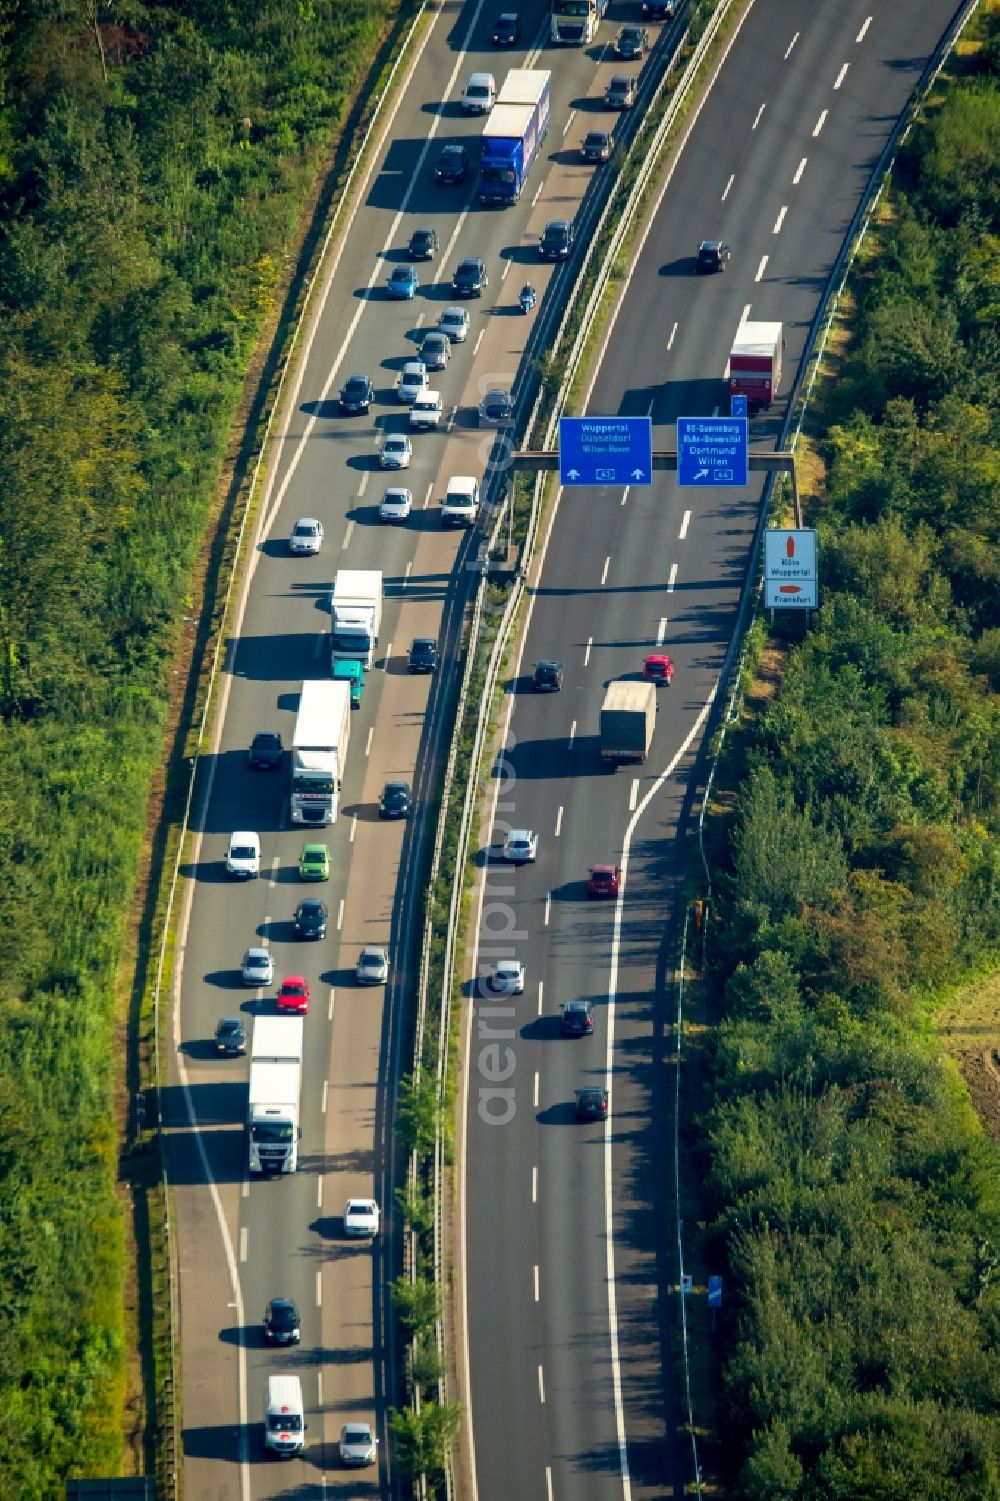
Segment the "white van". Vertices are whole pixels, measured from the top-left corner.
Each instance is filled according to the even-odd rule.
[[[462,99],[462,108],[464,112],[475,114],[487,114],[492,110],[496,97],[496,84],[494,74],[487,72],[476,72],[471,75]]]
[[[258,877],[260,868],[260,840],[256,832],[248,831],[238,831],[231,834],[226,861],[226,874],[235,879],[248,879]]]
[[[480,494],[478,481],[473,476],[454,476],[449,480],[441,511],[441,519],[442,527],[470,527],[474,525],[478,510]]]
[[[265,1448],[266,1454],[288,1459],[301,1452],[304,1446],[305,1423],[301,1385],[299,1376],[269,1376],[266,1383],[264,1407]]]

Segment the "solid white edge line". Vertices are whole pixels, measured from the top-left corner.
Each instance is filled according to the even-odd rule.
[[[459,1193],[459,1241],[462,1273],[460,1298],[464,1363],[461,1379],[465,1397],[466,1431],[469,1450],[469,1481],[472,1501],[478,1501],[474,1429],[469,1362],[466,1211],[468,1152],[460,1152]],[[678,162],[710,93],[707,89],[687,120],[687,128],[672,157],[657,198],[646,218],[632,265],[636,266]],[[619,1374],[616,1405],[623,1501],[632,1501]],[[465,1066],[463,1073],[462,1129],[464,1137],[468,1116],[472,1023],[466,1027]],[[583,400],[589,400],[603,357],[612,339],[621,302],[619,298],[593,365],[593,377]],[[476,916],[470,960],[470,973],[476,973],[485,878],[482,874],[476,898]],[[549,512],[548,523],[539,555],[537,577],[541,575],[563,491],[559,486]],[[736,23],[716,63],[710,84],[715,82],[751,11],[749,6]],[[513,674],[519,676],[535,600],[535,592],[530,592]],[[617,1307],[612,1295],[613,1283],[609,1283],[610,1342],[617,1353]],[[505,744],[516,699],[512,694],[508,701],[499,743]],[[501,784],[495,779],[489,827],[494,825]],[[572,722],[569,745],[572,750],[577,721]],[[609,1265],[613,1265],[613,1244],[608,1240]],[[630,272],[621,291],[623,296],[633,276]],[[658,789],[659,781],[650,789],[649,798]],[[709,703],[713,700],[717,689],[713,687]],[[751,309],[748,304],[744,313],[744,321]]]
[[[631,1487],[624,1414],[618,1328],[614,1228],[612,1208],[614,1202],[612,1137],[614,1032],[622,922],[631,841],[639,821],[653,797],[673,773],[704,725],[715,699],[718,687],[717,680],[690,730],[667,767],[655,780],[628,822],[623,843],[619,892],[616,900],[612,940],[607,1013],[607,1035],[605,1069],[605,1085],[608,1095],[608,1109],[604,1137],[606,1258],[613,1394],[619,1446],[619,1456],[625,1501],[631,1501]]]

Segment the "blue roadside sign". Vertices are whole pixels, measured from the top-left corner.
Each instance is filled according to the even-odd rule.
[[[708,1283],[708,1307],[713,1309],[721,1307],[723,1295],[723,1278],[718,1275],[709,1276]]]
[[[730,407],[730,416],[736,418],[748,418],[748,399],[746,395],[742,393],[736,393],[731,396]]]
[[[583,417],[561,418],[559,424],[559,448],[560,482],[561,486],[646,485],[652,484],[652,420],[648,417]]]
[[[677,425],[678,484],[682,487],[699,488],[742,487],[748,484],[748,422],[746,417],[718,417],[692,418],[678,417]]]

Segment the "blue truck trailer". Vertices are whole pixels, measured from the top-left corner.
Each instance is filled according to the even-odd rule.
[[[531,167],[540,151],[548,129],[551,109],[551,74],[549,70],[514,69],[509,73],[483,131],[478,196],[480,203],[505,206],[517,202]]]

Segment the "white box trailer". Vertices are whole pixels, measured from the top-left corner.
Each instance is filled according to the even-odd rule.
[[[342,570],[336,574],[331,600],[331,660],[352,659],[361,660],[366,670],[372,667],[380,630],[383,600],[383,576],[380,570]]]
[[[291,766],[291,818],[293,823],[321,826],[332,823],[336,819],[350,730],[351,703],[349,682],[339,680],[309,681],[303,684],[292,743]]]
[[[303,1017],[263,1016],[257,1018],[253,1026],[248,1106],[249,1169],[252,1174],[274,1174],[295,1172],[297,1165],[297,1153],[300,1128],[300,1102],[304,1029]]]

